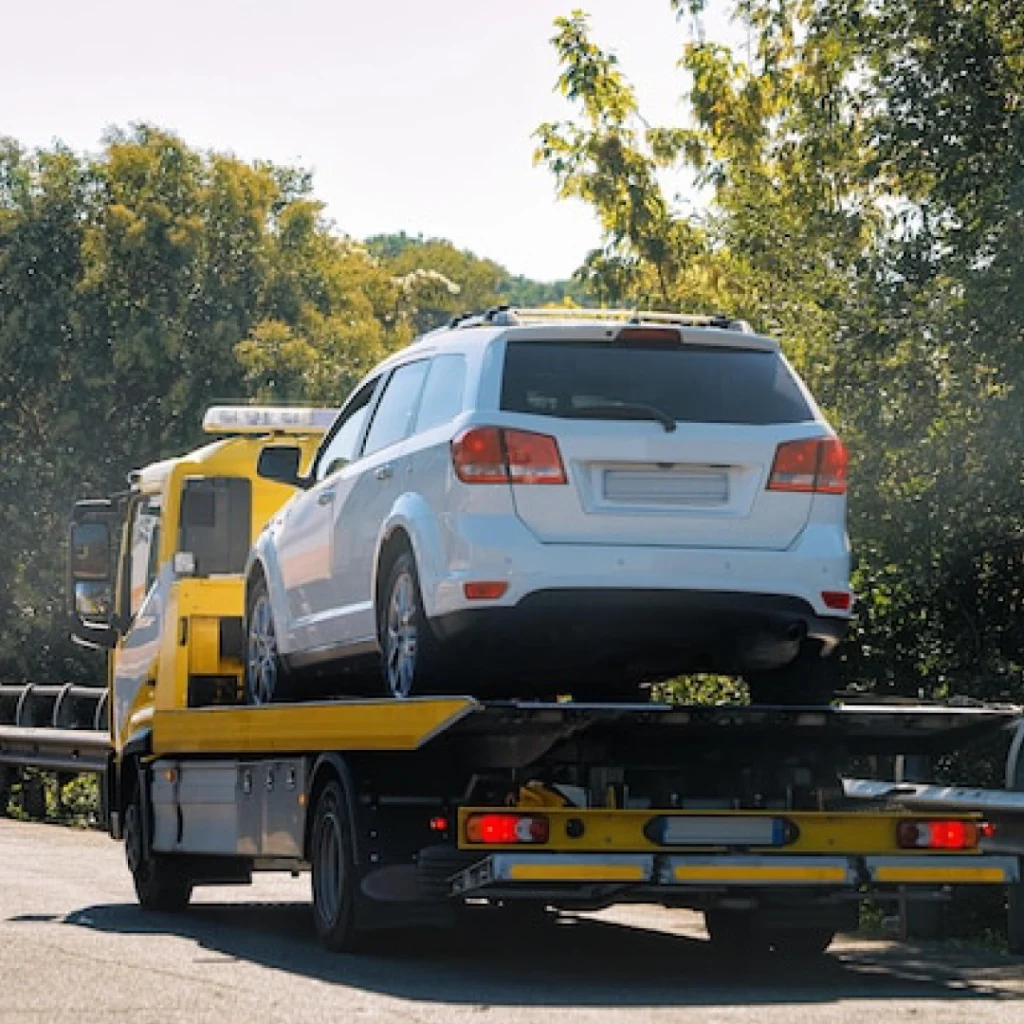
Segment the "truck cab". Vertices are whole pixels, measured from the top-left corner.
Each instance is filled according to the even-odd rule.
[[[293,488],[257,476],[260,454],[283,439],[300,450],[307,464],[336,411],[315,408],[216,406],[207,411],[202,428],[217,439],[182,456],[156,462],[130,474],[128,490],[107,498],[76,503],[70,531],[68,600],[74,639],[85,645],[106,650],[113,754],[118,760],[127,748],[144,743],[155,706],[184,707],[239,703],[242,699],[244,568],[251,542],[268,520],[293,493]]]

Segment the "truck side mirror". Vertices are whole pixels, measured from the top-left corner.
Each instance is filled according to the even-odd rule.
[[[68,608],[72,621],[72,637],[88,646],[113,647],[117,639],[114,602],[115,588],[115,571],[110,521],[113,514],[112,503],[105,501],[87,501],[76,504],[70,531],[68,557]]]
[[[299,470],[303,451],[297,446],[274,445],[263,448],[260,453],[257,465],[257,473],[262,478],[299,488],[304,488],[308,486],[306,478],[300,475]]]

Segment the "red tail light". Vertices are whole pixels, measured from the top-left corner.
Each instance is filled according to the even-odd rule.
[[[505,459],[503,438],[501,429],[490,427],[468,429],[462,433],[452,442],[452,454],[455,470],[460,479],[467,483],[501,483],[508,482],[508,473]]]
[[[469,815],[465,823],[466,840],[470,843],[493,845],[535,844],[547,842],[549,834],[549,823],[547,817],[540,815],[524,815],[509,813],[483,813]]]
[[[981,835],[988,831],[987,823],[978,823],[955,820],[930,820],[926,821],[901,821],[897,829],[897,842],[900,847],[906,849],[926,849],[959,850],[972,848],[977,846]]]
[[[550,484],[565,484],[566,478],[557,442],[553,437],[536,433],[514,430],[504,430],[504,436],[509,474],[513,483]]]
[[[566,484],[567,480],[556,439],[539,433],[493,427],[474,427],[464,431],[452,441],[453,464],[457,475],[462,482],[469,483]]]
[[[781,443],[777,448],[768,485],[769,490],[794,492],[842,494],[846,491],[848,455],[844,444],[837,437],[818,440],[805,440]]]

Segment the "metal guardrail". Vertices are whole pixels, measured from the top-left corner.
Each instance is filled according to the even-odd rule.
[[[90,687],[74,684],[0,684],[0,766],[37,768],[51,771],[80,773],[105,771],[110,742],[108,727],[108,694],[106,688]]]
[[[110,740],[108,731],[0,726],[0,765],[37,768],[50,771],[80,773],[103,773],[106,769]]]
[[[106,730],[108,726],[108,693],[106,688],[84,686],[76,684],[0,684],[0,726],[28,727],[33,728]]]

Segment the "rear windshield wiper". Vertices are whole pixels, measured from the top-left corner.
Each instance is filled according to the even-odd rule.
[[[661,424],[667,432],[674,432],[677,428],[677,422],[666,413],[654,406],[637,403],[613,403],[608,404],[589,404],[561,411],[559,415],[570,418],[581,418],[637,420],[652,420]]]

